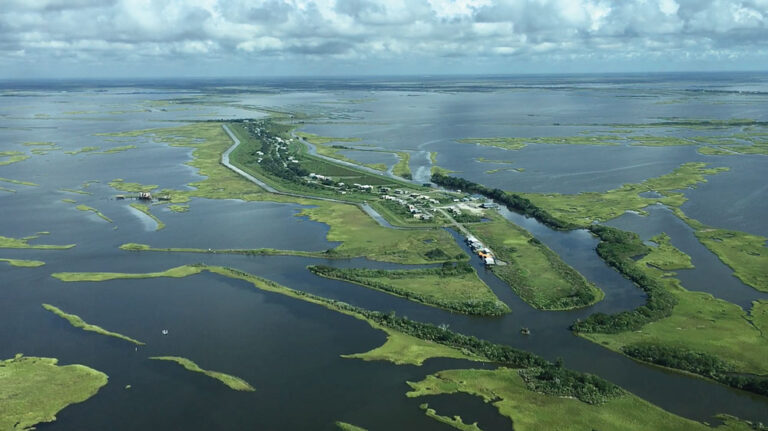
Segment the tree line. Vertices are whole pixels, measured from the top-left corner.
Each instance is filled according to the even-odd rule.
[[[638,343],[622,347],[623,353],[638,360],[689,372],[713,379],[729,386],[766,396],[768,396],[768,377],[734,373],[734,366],[730,363],[708,353],[699,352],[680,347],[662,346],[650,343]]]

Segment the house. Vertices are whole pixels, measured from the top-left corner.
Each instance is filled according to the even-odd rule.
[[[493,257],[486,257],[484,260],[485,265],[491,266],[489,265],[495,265],[495,261]]]

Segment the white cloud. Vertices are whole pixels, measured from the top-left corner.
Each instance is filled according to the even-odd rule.
[[[309,60],[328,63],[325,69],[332,70],[334,61],[360,62],[402,62],[418,69],[419,64],[439,64],[446,59],[463,59],[467,62],[519,61],[546,64],[548,59],[600,59],[604,60],[686,58],[738,61],[765,51],[768,43],[768,0],[331,0],[4,0],[0,15],[0,67],[67,56],[78,61],[134,61],[139,69],[143,58],[153,58],[152,67],[161,68],[165,57],[171,63],[180,58],[262,63],[266,56],[290,65]]]

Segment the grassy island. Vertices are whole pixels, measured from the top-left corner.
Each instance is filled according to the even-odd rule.
[[[124,335],[106,330],[99,326],[87,323],[77,315],[69,314],[54,306],[49,304],[42,304],[43,308],[66,320],[74,327],[79,328],[85,331],[94,332],[98,334],[117,338],[139,345],[144,345],[145,343],[139,341]]]
[[[38,235],[34,235],[23,238],[13,238],[0,236],[0,248],[29,249],[61,250],[69,249],[75,247],[75,244],[63,245],[28,244],[28,242],[39,237],[39,233]]]
[[[238,377],[220,372],[201,369],[196,363],[186,358],[174,356],[156,356],[149,359],[175,362],[190,371],[200,373],[212,378],[220,381],[233,390],[242,391],[256,391],[249,383]]]
[[[509,312],[509,308],[495,296],[488,286],[479,278],[473,268],[467,263],[462,262],[455,265],[448,263],[439,268],[408,270],[385,270],[338,268],[326,266],[310,266],[309,270],[315,274],[325,277],[347,281],[390,293],[430,305],[461,313],[493,316]]]
[[[495,252],[497,257],[508,265],[496,265],[492,267],[493,272],[508,284],[524,301],[537,308],[547,310],[563,310],[588,306],[603,299],[604,293],[587,280],[578,272],[561,260],[558,255],[523,229],[497,215],[493,215],[490,222],[467,224],[469,230]]]
[[[57,366],[58,360],[53,358],[25,357],[20,354],[12,359],[0,360],[0,429],[21,431],[34,429],[35,424],[55,421],[57,413],[69,405],[82,402],[94,396],[108,381],[107,375],[82,365]]]
[[[45,265],[45,262],[36,260],[14,259],[4,258],[0,258],[0,262],[5,262],[11,265],[17,267],[39,267]]]

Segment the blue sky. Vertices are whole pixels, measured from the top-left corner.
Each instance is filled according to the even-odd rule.
[[[0,11],[0,78],[71,77],[273,76],[278,75],[479,74],[748,70],[768,70],[768,0],[735,1],[719,0],[386,0],[2,0]]]

